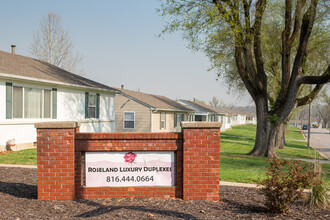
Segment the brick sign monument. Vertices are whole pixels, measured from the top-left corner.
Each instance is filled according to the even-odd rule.
[[[187,200],[219,200],[220,168],[220,131],[221,123],[211,122],[182,122],[182,132],[160,133],[79,133],[79,122],[47,122],[36,124],[37,132],[38,195],[38,200],[63,200],[86,199],[118,197],[126,198],[133,197],[146,197],[179,198]]]

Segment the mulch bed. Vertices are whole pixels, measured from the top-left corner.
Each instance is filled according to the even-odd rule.
[[[275,215],[268,213],[263,204],[263,196],[259,194],[258,189],[226,186],[221,186],[220,196],[221,202],[191,201],[185,201],[177,199],[149,199],[145,198],[131,199],[107,199],[87,200],[65,201],[41,201],[37,200],[37,173],[36,169],[17,168],[10,168],[0,167],[0,219],[77,219],[81,218],[102,219],[188,219],[196,220],[197,219],[330,219],[330,211],[326,210],[316,209],[306,206],[300,201],[291,208],[288,214],[282,215]]]

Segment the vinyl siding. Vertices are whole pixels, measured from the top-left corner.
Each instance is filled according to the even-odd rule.
[[[122,95],[116,95],[115,100],[115,112],[116,124],[115,129],[116,127],[116,132],[151,132],[151,109],[145,106]],[[123,119],[124,115],[124,112],[134,112],[135,114],[135,128],[133,129],[124,129],[124,123]]]
[[[59,87],[54,85],[49,85],[36,82],[28,82],[21,80],[10,80],[14,84],[12,85],[21,86],[27,88],[32,88],[52,90],[53,87],[57,88],[57,99],[56,108],[57,115],[56,119],[50,118],[22,118],[6,119],[6,82],[9,81],[0,79],[0,147],[5,146],[7,141],[11,139],[15,139],[16,144],[29,144],[36,142],[37,134],[33,124],[38,122],[59,121],[80,121],[81,123],[80,132],[115,132],[114,101],[114,94],[108,93],[100,93],[100,119],[85,119],[85,105],[84,100],[85,90],[74,88],[71,89]],[[88,91],[93,93],[93,90]]]
[[[181,131],[181,129],[180,127],[176,128],[174,128],[174,120],[175,112],[166,112],[166,125],[165,129],[161,129],[160,126],[160,118],[161,112],[159,111],[154,113],[153,114],[153,128],[152,132],[177,132]],[[187,115],[185,113],[184,117],[184,120],[187,120]],[[177,113],[181,113],[183,112],[179,112]]]

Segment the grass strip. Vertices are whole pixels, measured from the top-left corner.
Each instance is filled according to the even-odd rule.
[[[35,147],[34,149],[30,149],[18,151],[2,152],[0,152],[0,164],[17,164],[32,165],[36,165],[37,163],[37,150]]]

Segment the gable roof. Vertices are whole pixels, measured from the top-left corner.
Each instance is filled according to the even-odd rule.
[[[205,112],[209,112],[221,114],[226,114],[226,112],[220,109],[215,108],[206,104],[200,102],[196,102],[185,100],[179,100],[182,102],[195,109],[199,111]]]
[[[2,51],[0,51],[0,76],[4,74],[7,76],[17,78],[24,78],[39,81],[49,81],[56,84],[65,84],[86,87],[91,87],[96,89],[111,90],[118,92],[116,89],[75,74],[62,69],[46,62],[35,59],[28,57],[23,56]]]
[[[240,111],[247,116],[252,117],[256,117],[256,115],[257,114],[246,111]]]
[[[223,107],[217,107],[220,109],[227,112],[232,115],[240,115],[251,116],[255,116],[255,114],[253,113],[249,113],[251,112],[244,111],[233,109],[231,109]]]
[[[223,107],[219,107],[217,108],[231,115],[238,115],[239,114],[238,111],[231,109]]]
[[[164,96],[150,94],[124,89],[117,89],[121,91],[124,96],[132,98],[136,101],[149,107],[152,108],[160,110],[181,111],[188,111],[190,112],[194,111],[194,110],[175,101]]]

